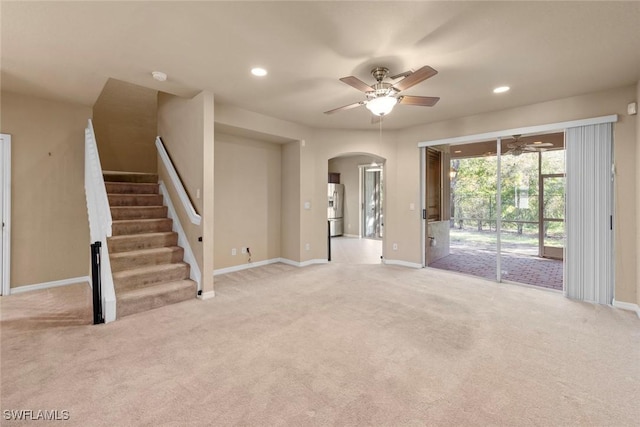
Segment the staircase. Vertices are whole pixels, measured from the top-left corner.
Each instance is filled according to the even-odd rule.
[[[167,207],[163,205],[163,197],[158,193],[159,189],[158,178],[155,174],[103,171],[104,180],[112,217],[112,237],[108,238],[108,248],[116,295],[117,318],[132,314],[195,298],[197,287],[196,283],[189,279],[190,266],[183,261],[184,249],[177,246],[178,234],[172,231],[172,220],[167,217]]]

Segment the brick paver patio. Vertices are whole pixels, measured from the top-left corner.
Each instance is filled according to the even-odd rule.
[[[503,252],[501,260],[502,266],[502,279],[510,281],[559,290],[563,290],[563,262],[559,260],[553,260],[530,255]],[[433,262],[429,267],[459,272],[494,280],[496,279],[496,252],[486,249],[452,245],[450,255]]]

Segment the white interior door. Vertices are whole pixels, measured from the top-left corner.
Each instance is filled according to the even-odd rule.
[[[10,234],[11,182],[10,158],[11,148],[11,135],[0,134],[0,211],[2,231],[0,235],[0,290],[2,295],[8,295],[10,288]]]

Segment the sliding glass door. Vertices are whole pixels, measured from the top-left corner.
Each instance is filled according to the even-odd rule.
[[[451,213],[445,229],[436,221],[431,208],[435,204],[433,191],[429,195],[429,189],[436,187],[430,173],[426,174],[425,214],[426,226],[425,259],[428,266],[500,281],[509,281],[559,290],[563,289],[564,205],[564,151],[563,132],[547,135],[526,137],[518,135],[497,140],[469,144],[432,147],[425,151],[427,156],[436,149],[442,152],[442,188],[449,189],[448,207]],[[425,158],[426,172],[434,155]]]

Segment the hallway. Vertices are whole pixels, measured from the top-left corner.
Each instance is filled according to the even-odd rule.
[[[377,264],[381,263],[382,249],[382,240],[364,238],[340,236],[331,238],[331,262],[345,264]]]

